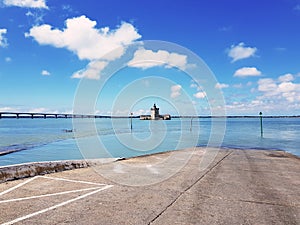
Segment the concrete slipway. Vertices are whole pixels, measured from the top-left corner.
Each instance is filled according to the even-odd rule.
[[[300,159],[282,151],[244,150],[227,149],[219,151],[211,164],[203,170],[199,170],[199,164],[205,155],[205,148],[198,148],[194,151],[190,149],[182,151],[177,155],[173,152],[116,161],[89,167],[37,176],[0,183],[0,224],[163,224],[300,224]],[[168,159],[175,160],[184,158],[185,153],[192,157],[179,169],[168,178],[157,180],[163,168],[157,168],[149,166]],[[151,173],[147,173],[142,169],[138,170],[139,177],[133,177],[127,172],[126,167],[137,164],[146,166]],[[134,182],[137,180],[144,181],[144,185]],[[165,168],[166,173],[172,171]],[[152,181],[150,185],[146,181]]]

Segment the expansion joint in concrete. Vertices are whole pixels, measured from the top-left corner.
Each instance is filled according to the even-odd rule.
[[[226,159],[233,151],[230,151],[218,161],[217,161],[215,165],[214,165],[210,168],[197,179],[190,185],[182,191],[180,192],[178,196],[171,201],[162,211],[149,222],[148,225],[151,225],[156,220],[169,208],[185,193],[189,190],[196,184],[200,181],[209,173],[221,163],[222,163],[222,161]]]

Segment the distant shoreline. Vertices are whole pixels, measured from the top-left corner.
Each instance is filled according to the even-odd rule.
[[[220,118],[261,118],[259,117],[266,118],[300,118],[300,115],[286,116],[282,115],[274,116],[258,116],[260,115],[254,116],[237,116],[233,115],[227,116],[191,116],[187,115],[189,116],[170,116],[173,118],[197,118],[201,119]],[[123,119],[136,118],[140,118],[140,116],[102,116],[94,115],[96,116],[78,117],[66,117],[68,118],[63,117],[59,117],[57,118],[49,116],[47,119],[83,119],[87,118],[98,119]],[[19,118],[16,118],[16,116],[2,116],[0,119],[33,119],[32,117],[28,116],[19,116]],[[46,119],[42,116],[34,116],[34,119]]]

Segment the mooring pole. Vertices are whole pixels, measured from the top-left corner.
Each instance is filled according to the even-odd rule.
[[[260,117],[260,123],[261,133],[261,137],[263,137],[263,127],[262,116],[262,112],[259,113]]]
[[[190,131],[192,131],[192,124],[193,118],[192,116],[190,123]]]
[[[132,117],[133,113],[131,111],[131,133],[132,131]]]

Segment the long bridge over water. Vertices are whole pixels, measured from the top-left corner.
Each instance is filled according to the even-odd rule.
[[[3,118],[18,118],[16,119],[23,118],[33,118],[31,119],[38,118],[45,118],[43,119],[50,118],[92,118],[109,118],[109,116],[94,115],[82,114],[77,114],[59,113],[42,113],[24,112],[0,112],[0,119]]]
[[[125,116],[106,116],[102,115],[84,114],[59,113],[46,113],[26,112],[0,112],[0,119],[5,118],[18,118],[16,119],[23,118],[33,118],[31,119],[38,118],[45,118],[43,119],[50,118],[100,118],[139,118],[139,116],[131,116],[133,115]],[[183,116],[177,115],[171,117],[174,118],[258,118],[261,116],[199,116],[195,115],[191,116]],[[263,118],[300,118],[300,115],[294,115],[292,116],[263,116]]]

